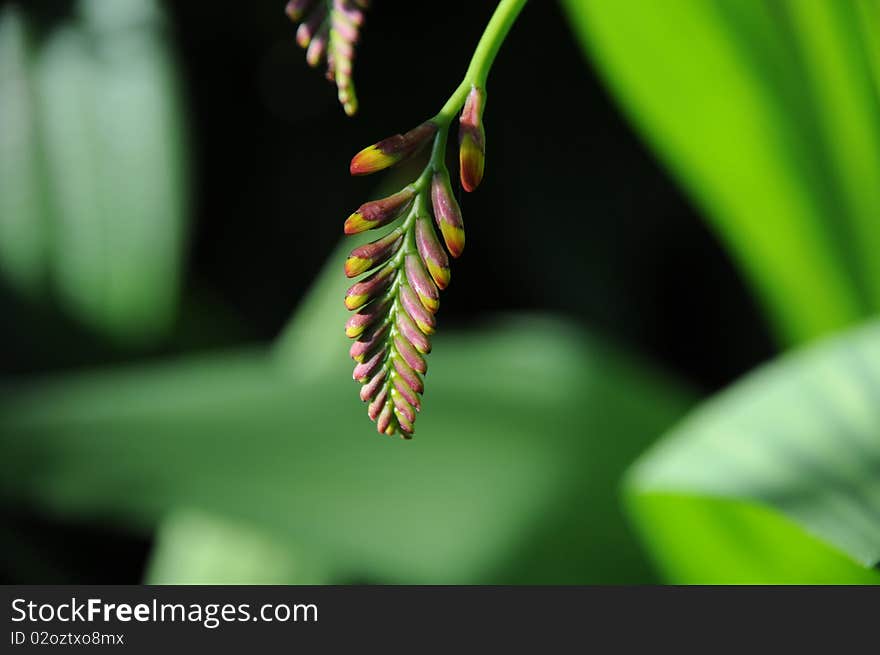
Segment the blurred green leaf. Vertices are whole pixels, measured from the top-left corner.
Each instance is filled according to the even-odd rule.
[[[301,379],[305,376],[317,376],[340,370],[340,366],[349,361],[342,355],[350,346],[350,340],[345,336],[343,327],[350,315],[343,302],[347,289],[354,282],[344,276],[344,263],[349,253],[355,248],[377,238],[373,233],[364,232],[343,238],[329,255],[305,296],[278,337],[273,347],[273,356],[278,363],[280,369]],[[402,166],[391,171],[373,192],[371,199],[382,198],[398,190],[421,172],[416,162],[404,162]]]
[[[13,287],[31,296],[37,295],[44,290],[46,278],[47,239],[43,198],[45,191],[36,120],[36,102],[28,65],[30,49],[22,16],[13,4],[0,9],[0,270]]]
[[[30,51],[25,45],[23,19],[8,8],[0,20],[0,183],[0,267],[18,289],[46,291],[49,287],[75,317],[121,341],[148,341],[162,334],[174,320],[185,237],[186,189],[182,119],[175,76],[157,5],[141,0],[81,0],[78,17],[53,30]]]
[[[880,323],[873,323],[789,356],[754,373],[697,410],[638,461],[630,473],[626,487],[631,510],[656,558],[676,582],[829,583],[880,582],[880,572],[868,569],[880,563]]]
[[[648,373],[582,331],[548,319],[510,317],[492,327],[437,338],[418,437],[412,444],[376,435],[358,400],[343,351],[327,376],[294,379],[265,352],[243,352],[40,382],[0,394],[0,494],[6,503],[28,503],[51,512],[116,522],[147,532],[176,507],[184,507],[261,530],[269,541],[292,545],[294,552],[326,561],[333,579],[436,583],[517,582],[634,582],[652,579],[617,505],[616,479],[647,442],[680,414],[686,402],[667,380]]]
[[[370,234],[362,233],[342,240],[330,254],[308,292],[276,340],[272,355],[282,371],[301,379],[305,376],[319,376],[331,373],[345,375],[341,367],[348,363],[345,354],[350,346],[350,341],[345,335],[343,327],[350,314],[344,304],[345,291],[353,283],[343,273],[344,262],[351,250],[376,237]]]
[[[642,133],[701,206],[759,291],[782,338],[794,342],[822,335],[880,309],[880,107],[878,88],[880,22],[877,1],[827,2],[744,0],[736,2],[686,0],[607,2],[600,0],[563,0],[576,33]]]
[[[145,584],[322,584],[320,566],[312,562],[307,563],[292,550],[290,544],[277,542],[267,538],[262,530],[216,517],[202,512],[183,509],[175,511],[161,523],[146,577]]]

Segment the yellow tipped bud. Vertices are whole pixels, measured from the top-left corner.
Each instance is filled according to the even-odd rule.
[[[485,102],[485,90],[473,86],[464,106],[460,119],[459,141],[460,145],[460,177],[462,185],[465,191],[471,192],[475,190],[483,178],[485,161],[485,133],[482,120]]]

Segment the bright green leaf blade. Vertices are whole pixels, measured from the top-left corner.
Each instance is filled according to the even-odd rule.
[[[187,584],[206,585],[263,584],[320,584],[324,581],[320,572],[320,566],[299,556],[289,543],[275,541],[267,537],[261,530],[194,510],[177,510],[161,522],[145,581],[146,584]]]
[[[880,309],[880,184],[880,98],[874,85],[872,68],[878,64],[868,46],[868,40],[880,36],[880,27],[875,18],[861,16],[856,2],[802,2],[798,0],[786,0],[780,12],[783,28],[789,28],[804,80],[812,101],[801,111],[813,111],[816,128],[816,154],[824,159],[823,175],[827,175],[831,194],[827,220],[840,223],[851,243],[857,283],[868,299],[868,309],[874,313]]]
[[[706,212],[764,300],[781,336],[791,342],[809,339],[844,326],[880,308],[880,223],[880,111],[871,72],[877,61],[863,45],[863,33],[876,38],[879,27],[856,13],[854,3],[677,0],[610,3],[599,0],[567,0],[563,1],[576,32],[645,137]]]
[[[633,497],[630,506],[638,527],[665,579],[681,584],[880,584],[880,572],[860,566],[849,557],[805,532],[801,527],[779,513],[761,506],[735,500],[659,493],[647,493]]]
[[[13,287],[29,295],[37,295],[44,290],[46,277],[47,237],[44,216],[43,196],[45,192],[41,166],[34,94],[30,69],[30,55],[23,18],[14,5],[4,7],[0,14],[0,270]]]
[[[760,369],[698,409],[639,460],[628,475],[627,492],[637,520],[642,524],[645,538],[662,560],[681,561],[697,552],[711,562],[713,551],[700,551],[700,543],[720,539],[715,533],[728,519],[692,521],[695,511],[708,516],[708,509],[696,507],[701,502],[718,509],[717,498],[761,505],[789,518],[804,531],[849,557],[854,566],[873,567],[880,561],[880,323],[873,323],[789,356]],[[729,511],[730,521],[749,525],[754,535],[735,547],[748,549],[754,539],[771,540],[756,527],[770,520],[738,509]],[[761,556],[795,562],[799,554],[769,550]],[[800,571],[803,582],[816,580],[816,565]],[[773,567],[748,569],[768,575],[755,581],[774,581]],[[782,569],[777,574],[790,581],[798,572]],[[730,575],[719,561],[717,575]],[[688,507],[675,497],[687,496]],[[738,530],[731,528],[729,537],[734,539]]]
[[[359,400],[342,351],[339,370],[324,378],[293,381],[264,353],[229,355],[115,372],[95,373],[7,392],[0,398],[0,437],[5,455],[0,464],[0,493],[7,503],[28,503],[70,517],[104,518],[148,531],[175,506],[189,507],[264,531],[265,536],[326,559],[338,578],[437,583],[537,580],[548,582],[638,582],[651,576],[617,509],[617,478],[649,440],[679,415],[686,403],[667,381],[648,374],[582,332],[553,321],[508,318],[500,327],[437,337],[417,439],[412,444],[377,435]]]

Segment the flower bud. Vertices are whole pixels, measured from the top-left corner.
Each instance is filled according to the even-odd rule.
[[[384,263],[397,252],[403,241],[402,237],[403,233],[401,229],[397,228],[385,236],[370,243],[354,249],[349,256],[345,263],[345,272],[348,277],[353,277]]]
[[[465,242],[465,235],[460,207],[453,194],[448,175],[445,169],[435,173],[432,179],[431,193],[434,217],[437,225],[440,230],[449,253],[455,258],[459,257],[463,250]]]
[[[356,310],[375,298],[386,290],[390,285],[394,278],[395,269],[390,266],[386,266],[359,282],[351,286],[346,293],[345,302],[346,308],[350,310]]]
[[[409,404],[418,410],[420,410],[421,406],[419,398],[416,392],[412,389],[410,387],[404,379],[398,375],[392,375],[392,382],[393,386]]]
[[[408,387],[415,393],[420,394],[424,391],[424,386],[422,381],[418,374],[410,368],[402,358],[398,355],[393,355],[391,359],[398,379],[403,380]]]
[[[353,338],[357,338],[367,330],[372,325],[379,322],[384,317],[389,302],[385,301],[380,302],[374,301],[349,318],[345,327],[345,332],[348,337]]]
[[[394,407],[394,414],[397,421],[397,425],[401,432],[401,436],[405,439],[410,439],[414,431],[413,421],[410,420],[405,412],[395,404]]]
[[[434,316],[424,307],[411,287],[404,285],[399,288],[399,298],[402,305],[407,314],[411,317],[421,331],[427,335],[434,333],[435,323]]]
[[[303,48],[307,48],[311,41],[321,28],[327,15],[326,5],[322,2],[315,9],[299,26],[296,33],[296,42]]]
[[[344,225],[345,234],[354,234],[383,226],[395,220],[410,203],[415,193],[413,186],[408,186],[399,192],[385,198],[368,202],[360,206],[357,211],[349,216]]]
[[[326,54],[329,37],[329,29],[325,26],[312,38],[308,44],[306,55],[306,60],[309,66],[313,68],[317,67],[321,62]]]
[[[364,13],[363,9],[367,8],[369,4],[368,0],[336,0],[335,5],[336,14],[342,16],[355,26],[362,26],[364,21]]]
[[[392,420],[393,416],[393,411],[391,403],[386,403],[376,419],[378,432],[389,435],[393,435],[396,430],[396,426]]]
[[[394,346],[397,351],[410,367],[415,371],[423,374],[427,372],[427,365],[424,359],[418,352],[411,343],[400,335],[394,336]]]
[[[383,367],[372,379],[361,387],[360,394],[361,400],[365,402],[372,400],[382,387],[386,378],[387,374],[386,370]]]
[[[423,354],[428,354],[431,350],[431,346],[429,338],[419,329],[406,312],[397,312],[396,325],[400,332],[406,339],[410,343],[415,347],[417,351]]]
[[[401,413],[410,424],[410,428],[411,428],[416,419],[416,414],[413,408],[396,389],[391,389],[391,398],[395,408],[395,414]]]
[[[368,406],[368,415],[372,420],[376,420],[385,405],[388,398],[388,393],[387,389],[383,389]]]
[[[408,254],[405,258],[405,266],[406,278],[410,285],[417,294],[422,304],[426,309],[435,314],[439,307],[439,292],[436,286],[428,275],[420,258],[415,254]]]
[[[354,13],[346,11],[347,2],[335,2],[335,6],[331,16],[331,22],[334,30],[338,35],[344,45],[348,47],[348,53],[349,58],[353,53],[353,46],[359,39],[359,28],[363,22],[363,14],[359,12],[358,20],[352,20],[356,17]]]
[[[355,366],[353,373],[353,379],[364,384],[368,382],[372,376],[380,370],[384,362],[384,358],[386,353],[386,349],[382,349],[376,353],[368,360]]]
[[[350,356],[356,362],[361,363],[379,347],[384,343],[385,337],[389,327],[388,323],[383,323],[363,333],[352,345],[350,349]]]
[[[387,138],[359,152],[352,160],[350,166],[351,175],[362,175],[374,173],[394,165],[415,153],[429,141],[436,133],[437,127],[434,123],[428,121],[402,135],[398,134]]]
[[[445,289],[448,285],[450,278],[449,262],[445,252],[438,241],[433,228],[427,217],[421,216],[416,220],[415,231],[415,238],[418,251],[430,274],[434,281],[440,289]]]
[[[313,2],[313,0],[290,0],[285,7],[285,13],[287,14],[291,21],[296,22],[300,21]]]
[[[482,120],[485,102],[485,91],[475,86],[471,90],[464,105],[460,118],[459,140],[460,146],[460,176],[462,187],[469,192],[474,191],[481,182],[484,171],[485,149],[485,133]]]

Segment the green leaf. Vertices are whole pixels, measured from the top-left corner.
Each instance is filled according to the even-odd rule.
[[[331,373],[344,376],[343,367],[347,366],[349,361],[344,355],[351,342],[345,335],[344,326],[350,314],[343,302],[346,290],[353,282],[344,276],[343,269],[345,260],[352,249],[377,237],[367,233],[362,233],[342,240],[330,254],[308,292],[273,345],[272,357],[279,363],[279,368],[300,379],[304,376],[319,376]]]
[[[880,121],[878,38],[880,34],[877,2],[866,0],[855,2],[805,2],[800,0],[717,2],[702,0],[639,0],[615,3],[599,0],[563,0],[577,35],[645,138],[699,204],[759,292],[783,339],[793,342],[809,339],[850,324],[880,308]]]
[[[190,584],[203,585],[262,584],[319,584],[323,582],[319,565],[306,561],[295,553],[289,544],[272,540],[266,537],[262,530],[197,511],[176,510],[161,523],[145,580],[145,584]]]
[[[784,358],[759,370],[700,407],[644,456],[629,473],[626,488],[628,503],[647,543],[665,570],[678,582],[880,582],[880,572],[869,570],[880,562],[880,323],[873,323]]]
[[[181,506],[260,531],[269,542],[289,544],[295,553],[326,562],[332,579],[435,583],[517,582],[634,582],[651,580],[650,572],[625,525],[617,501],[617,478],[651,438],[679,415],[687,400],[669,384],[578,329],[545,318],[512,318],[466,333],[439,335],[436,341],[419,433],[412,444],[378,435],[364,413],[342,349],[338,366],[325,375],[294,378],[265,351],[235,353],[46,381],[0,393],[0,495],[5,503],[25,503],[51,513],[114,522],[149,532],[170,512]]]
[[[0,123],[0,136],[12,146],[0,156],[1,259],[13,277],[35,278],[49,275],[54,292],[70,313],[87,324],[122,341],[140,342],[155,339],[169,327],[176,309],[185,233],[186,200],[182,126],[175,77],[161,26],[161,17],[153,2],[85,0],[79,3],[81,15],[48,35],[29,59],[16,44],[20,39],[8,12],[0,45],[10,50],[11,59],[3,58],[4,110]]]
[[[47,270],[48,239],[46,231],[43,197],[45,193],[36,120],[36,102],[29,69],[30,49],[22,16],[14,5],[8,5],[0,11],[0,270],[13,287],[31,296],[38,296],[45,288]]]

